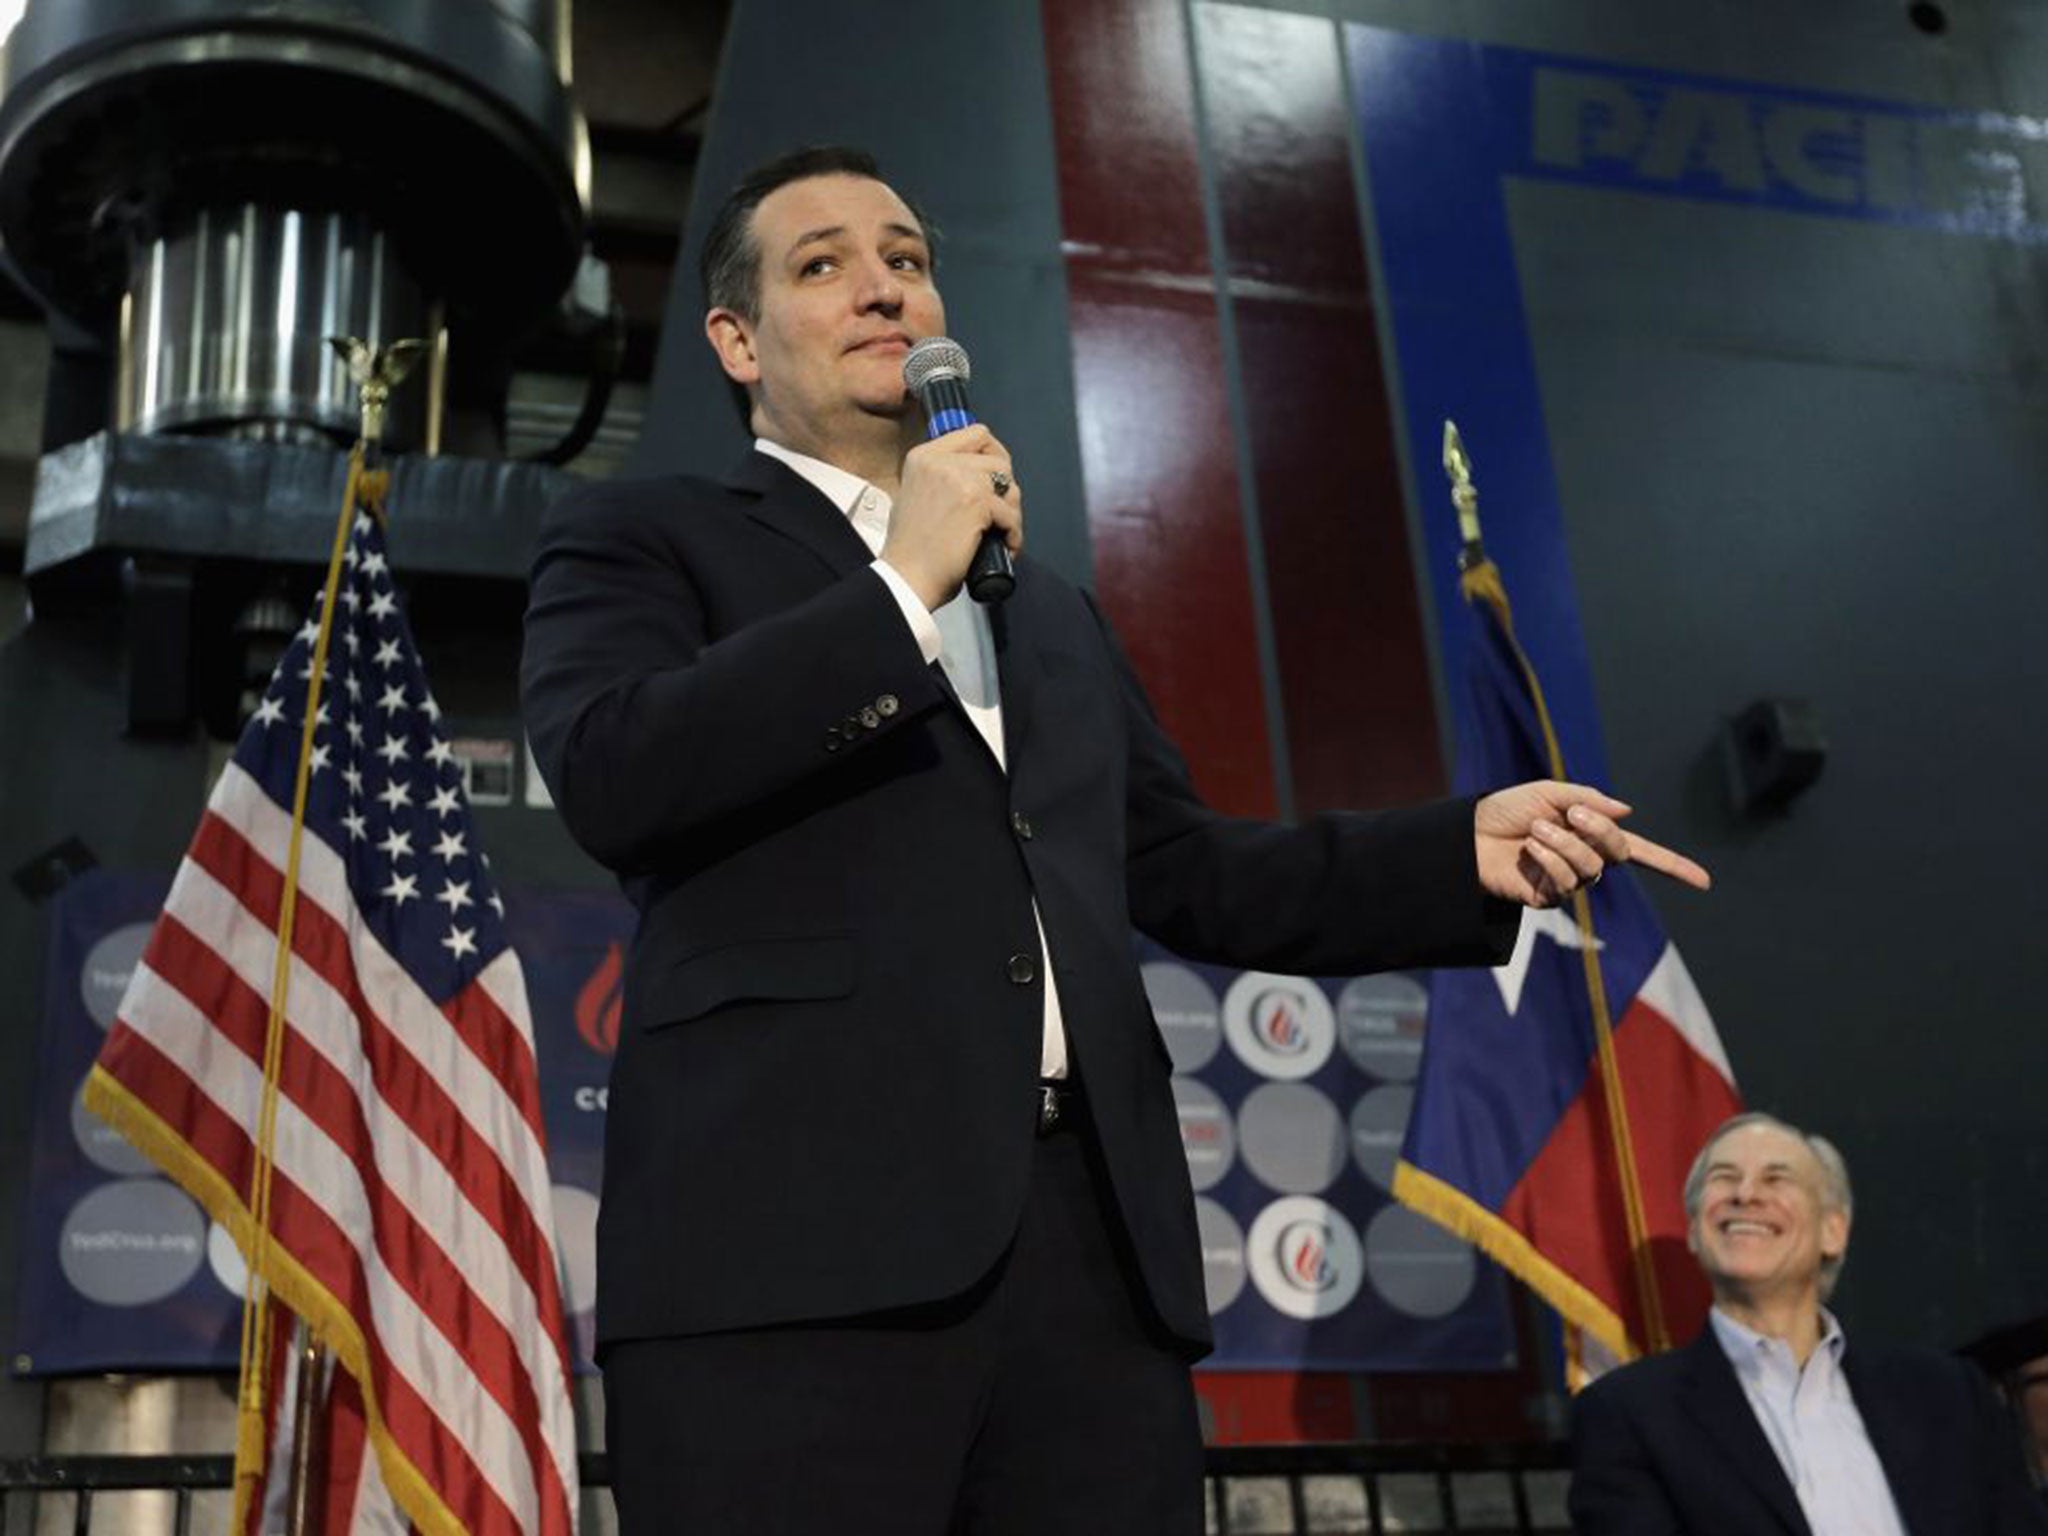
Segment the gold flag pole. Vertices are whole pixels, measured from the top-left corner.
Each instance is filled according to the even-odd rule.
[[[342,504],[332,543],[303,713],[265,1046],[264,1081],[248,1202],[253,1228],[242,1328],[233,1518],[237,1536],[250,1530],[252,1500],[265,1474],[269,1453],[265,1406],[269,1360],[271,1209],[280,1074],[290,982],[303,834],[317,727],[340,580],[356,515],[362,510],[382,519],[389,471],[370,467],[381,439],[388,396],[424,352],[426,342],[407,339],[379,348],[354,338],[330,337],[329,342],[359,389],[360,434],[351,450]],[[291,1536],[306,1536],[311,1518],[316,1389],[327,1368],[327,1351],[300,1319],[295,1326],[294,1348],[299,1358],[291,1481],[287,1501],[287,1529]]]
[[[1662,1352],[1671,1346],[1657,1285],[1626,1099],[1614,1043],[1611,1011],[1598,956],[1588,890],[1582,886],[1572,894],[1572,908],[1581,939],[1580,949],[1591,1006],[1603,1094],[1608,1113],[1611,1148],[1620,1177],[1627,1239],[1649,1351]],[[1493,610],[1526,681],[1542,731],[1551,777],[1568,780],[1562,750],[1537,677],[1515,634],[1506,588],[1498,570],[1484,552],[1472,465],[1454,421],[1445,420],[1442,460],[1459,520],[1461,591],[1468,601],[1485,601]]]

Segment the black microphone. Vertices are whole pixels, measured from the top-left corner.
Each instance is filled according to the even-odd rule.
[[[946,337],[928,337],[913,344],[905,358],[903,370],[906,388],[917,397],[927,416],[928,438],[935,438],[977,422],[965,389],[971,373],[967,353],[958,343]],[[1002,532],[993,526],[984,531],[963,582],[973,600],[985,604],[999,604],[1015,590],[1014,566]]]

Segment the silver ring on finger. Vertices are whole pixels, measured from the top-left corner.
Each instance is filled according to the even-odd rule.
[[[992,491],[999,498],[1006,497],[1013,486],[1014,482],[1010,474],[1002,470],[991,471],[990,482]]]

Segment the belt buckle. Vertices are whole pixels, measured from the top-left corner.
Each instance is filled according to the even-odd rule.
[[[1039,1135],[1048,1134],[1060,1125],[1063,1115],[1059,1090],[1055,1084],[1042,1083],[1038,1085],[1039,1101],[1037,1128]]]

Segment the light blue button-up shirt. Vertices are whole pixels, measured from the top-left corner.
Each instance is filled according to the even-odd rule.
[[[1710,1323],[1764,1432],[1793,1487],[1813,1536],[1906,1536],[1888,1481],[1840,1368],[1845,1339],[1837,1320],[1823,1308],[1821,1340],[1802,1370],[1786,1342],[1759,1334],[1715,1308],[1710,1313]]]

